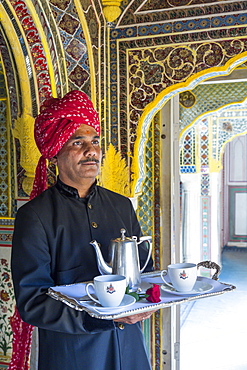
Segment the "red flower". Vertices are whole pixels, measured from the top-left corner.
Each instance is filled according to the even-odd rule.
[[[153,303],[157,303],[161,301],[160,296],[160,286],[156,284],[153,284],[153,287],[148,289],[147,289],[146,293],[148,296],[146,299],[151,302]]]

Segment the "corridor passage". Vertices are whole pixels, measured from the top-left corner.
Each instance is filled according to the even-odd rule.
[[[190,307],[181,307],[181,345],[180,370],[247,370],[247,262],[247,248],[225,247],[222,254],[222,269],[219,279],[222,282],[235,285],[237,289],[232,292],[196,301],[190,303]]]

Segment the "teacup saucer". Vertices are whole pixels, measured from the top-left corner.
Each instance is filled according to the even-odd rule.
[[[87,301],[87,305],[89,305],[99,312],[101,313],[106,312],[110,312],[118,310],[123,310],[127,307],[133,305],[136,301],[136,300],[133,296],[125,294],[123,299],[120,305],[115,307],[104,307],[97,303],[92,301],[91,302]]]
[[[168,293],[185,296],[186,295],[192,295],[205,293],[213,289],[213,287],[212,285],[208,283],[203,281],[197,280],[192,290],[190,291],[184,292],[180,292],[176,290],[172,287],[164,283],[161,287],[162,290]],[[170,282],[169,284],[171,284]]]

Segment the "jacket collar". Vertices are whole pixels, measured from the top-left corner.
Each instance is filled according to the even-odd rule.
[[[66,184],[61,181],[59,177],[57,179],[56,185],[55,185],[59,192],[69,197],[72,197],[78,199],[84,199],[79,197],[79,194],[77,189]],[[91,187],[88,194],[85,199],[86,199],[92,196],[96,191],[97,186],[96,185],[96,180]]]

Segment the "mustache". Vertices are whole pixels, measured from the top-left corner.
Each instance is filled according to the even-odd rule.
[[[83,164],[89,162],[101,163],[100,162],[98,159],[94,158],[87,158],[89,159],[81,160],[77,163],[79,164]]]

